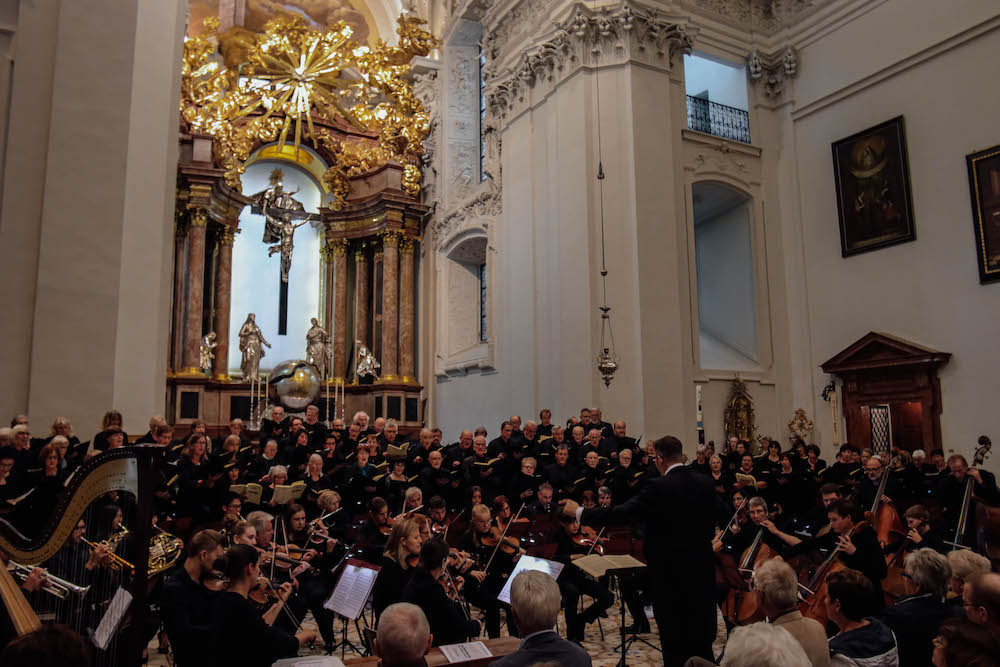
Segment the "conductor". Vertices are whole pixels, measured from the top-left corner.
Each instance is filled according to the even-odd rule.
[[[714,488],[708,477],[683,466],[683,444],[674,436],[666,436],[654,442],[655,464],[661,476],[645,486],[638,495],[617,507],[584,509],[571,499],[562,502],[563,512],[590,526],[638,520],[645,527],[644,553],[648,567],[645,578],[659,632],[665,665],[681,665],[693,655],[712,660],[712,644],[716,630],[716,613],[714,603],[714,559],[711,545],[716,507]]]

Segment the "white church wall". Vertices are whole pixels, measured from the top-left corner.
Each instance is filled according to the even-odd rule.
[[[940,371],[943,403],[942,432],[945,447],[969,455],[978,434],[1000,432],[1000,416],[988,407],[1000,390],[995,340],[1000,286],[978,284],[965,155],[999,143],[994,114],[1000,103],[1000,91],[983,78],[983,64],[993,62],[1000,51],[1000,17],[996,4],[985,0],[954,5],[924,0],[885,2],[859,19],[801,49],[803,77],[795,84],[800,106],[793,112],[805,265],[811,335],[810,364],[814,397],[828,380],[816,366],[871,330],[884,331],[953,354],[951,362]],[[917,240],[845,259],[841,258],[830,143],[900,114],[905,120]],[[817,428],[830,433],[829,409],[819,398],[813,398]]]

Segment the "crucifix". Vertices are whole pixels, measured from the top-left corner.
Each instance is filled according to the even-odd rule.
[[[265,216],[265,227],[262,242],[269,244],[268,257],[280,252],[279,312],[278,317],[278,335],[287,335],[288,305],[288,281],[292,258],[294,231],[308,221],[320,220],[320,215],[305,212],[303,204],[291,196],[299,190],[291,192],[284,191],[282,181],[283,174],[280,169],[275,169],[270,176],[270,188],[253,195],[252,213]]]

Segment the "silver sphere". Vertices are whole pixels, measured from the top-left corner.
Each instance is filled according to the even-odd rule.
[[[322,380],[315,366],[301,360],[289,360],[276,365],[270,372],[268,383],[268,394],[270,401],[274,404],[283,406],[288,412],[303,412],[308,405],[316,403],[320,397]]]

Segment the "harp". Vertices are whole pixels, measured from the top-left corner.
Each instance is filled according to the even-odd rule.
[[[130,519],[130,532],[135,536],[125,544],[125,557],[136,566],[132,580],[119,584],[133,596],[128,611],[118,630],[117,651],[123,664],[138,664],[147,639],[143,626],[150,577],[147,568],[153,516],[153,495],[164,451],[162,447],[129,446],[106,451],[83,463],[72,475],[58,496],[54,509],[34,537],[27,537],[5,518],[0,518],[0,551],[13,561],[26,566],[41,564],[53,558],[70,538],[78,523],[94,501],[111,492],[126,492],[135,495],[134,513]],[[40,627],[39,620],[6,567],[0,567],[0,596],[19,636]]]

